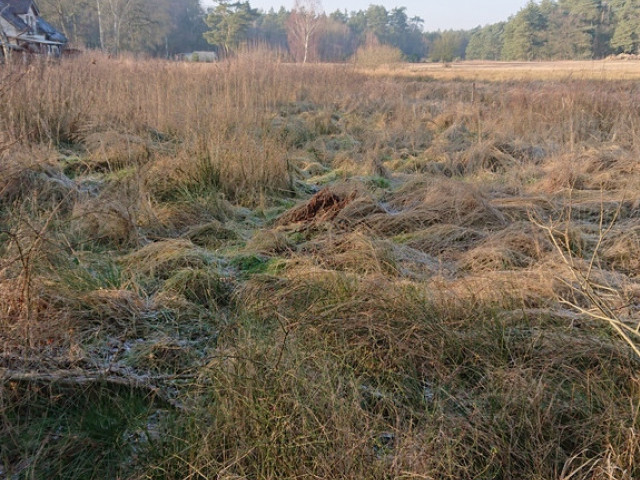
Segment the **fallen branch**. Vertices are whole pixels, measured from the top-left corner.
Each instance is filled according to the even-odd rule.
[[[147,392],[166,404],[180,410],[187,410],[186,406],[172,398],[153,382],[190,378],[195,378],[192,375],[137,376],[127,372],[126,376],[113,374],[119,370],[108,369],[94,372],[79,370],[61,370],[46,372],[0,369],[0,382],[42,383],[49,384],[56,384],[70,386],[82,386],[94,384],[105,384],[142,390]]]

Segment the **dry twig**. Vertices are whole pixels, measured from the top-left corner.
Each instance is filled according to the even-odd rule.
[[[530,221],[546,233],[560,257],[571,273],[572,279],[558,278],[561,283],[569,288],[572,293],[573,299],[560,297],[561,303],[590,318],[609,324],[616,332],[632,349],[640,359],[640,319],[621,316],[621,308],[614,305],[613,299],[620,300],[620,292],[610,285],[600,283],[593,278],[594,268],[598,261],[600,249],[606,236],[610,233],[619,217],[624,202],[624,198],[619,203],[610,222],[605,227],[604,214],[604,201],[601,202],[598,236],[595,246],[585,269],[578,263],[572,250],[569,234],[569,226],[571,222],[571,205],[565,217],[559,222],[551,220],[545,224],[529,215]],[[586,299],[589,309],[580,305],[576,298]],[[625,306],[628,302],[622,302]],[[564,227],[560,227],[560,222]]]

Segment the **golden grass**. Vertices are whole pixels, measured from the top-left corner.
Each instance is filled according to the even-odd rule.
[[[369,71],[334,65],[287,65],[261,50],[209,65],[107,58],[93,54],[50,64],[6,65],[0,72],[0,336],[0,475],[40,478],[96,478],[97,471],[114,478],[287,478],[580,479],[639,478],[638,359],[613,326],[637,327],[640,181],[637,158],[640,135],[636,62],[415,65]],[[603,309],[622,321],[607,323]]]
[[[417,79],[452,80],[495,81],[501,82],[514,81],[549,80],[565,81],[570,80],[597,80],[602,81],[637,80],[640,76],[640,61],[624,61],[607,59],[590,61],[551,61],[529,62],[503,62],[471,61],[457,62],[445,64],[429,64],[407,65],[403,67],[395,66],[391,69],[360,70],[370,75],[386,76],[390,75]]]

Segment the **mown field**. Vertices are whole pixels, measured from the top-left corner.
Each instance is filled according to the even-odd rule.
[[[437,76],[463,67],[356,70],[351,66],[280,64],[263,51],[208,65],[110,59],[88,55],[59,63],[1,66],[0,76],[0,478],[245,479],[640,479],[640,317],[640,88],[625,75],[610,77],[486,74]]]
[[[609,59],[588,61],[547,61],[525,62],[474,61],[445,63],[428,63],[408,65],[388,66],[379,66],[373,69],[373,73],[379,72],[385,75],[395,74],[416,79],[423,77],[440,80],[520,81],[563,81],[588,80],[609,81],[636,80],[640,79],[640,59],[630,58],[624,59],[613,58]]]

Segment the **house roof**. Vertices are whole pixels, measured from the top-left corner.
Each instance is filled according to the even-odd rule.
[[[15,0],[0,0],[0,15],[17,29],[22,31],[23,30],[29,30],[29,26],[20,18],[14,9],[12,4]]]
[[[45,35],[47,39],[53,42],[62,43],[67,43],[67,39],[64,34],[63,34],[56,29],[50,24],[40,17],[36,19],[37,30]]]
[[[51,43],[63,44],[67,43],[67,38],[54,27],[39,16],[39,12],[33,0],[0,0],[0,16],[14,26],[20,33],[21,38],[26,41],[42,43],[41,39],[36,38],[37,35],[44,35],[44,43]],[[26,14],[31,6],[33,6],[37,15],[35,32],[26,22],[21,19],[19,15]]]
[[[9,5],[16,15],[23,15],[28,13],[29,8],[33,5],[34,8],[37,15],[39,15],[39,11],[37,6],[33,0],[3,0],[3,2]]]

